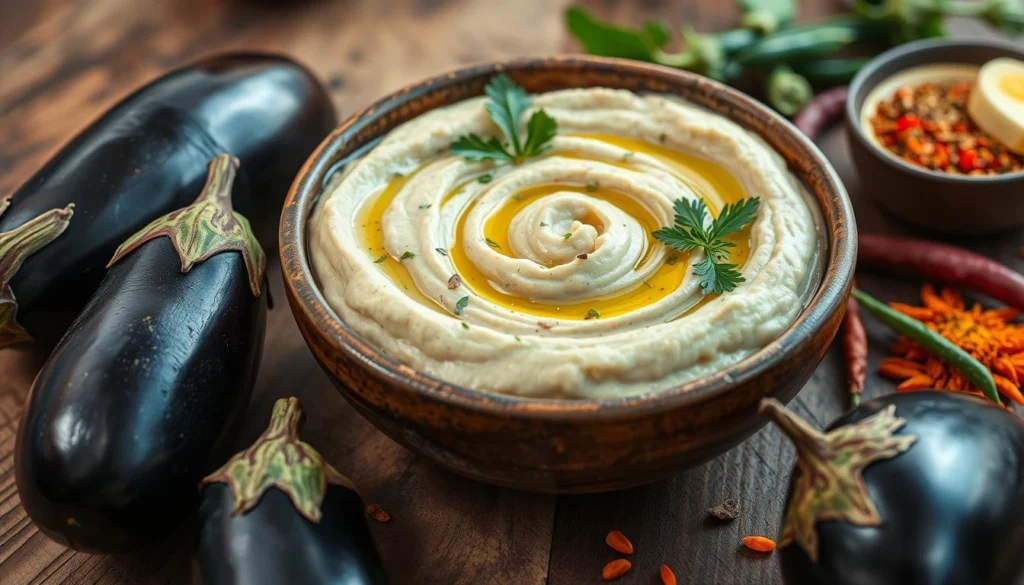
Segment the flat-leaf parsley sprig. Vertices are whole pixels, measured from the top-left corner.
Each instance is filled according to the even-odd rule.
[[[754,220],[761,201],[756,197],[726,205],[708,228],[704,227],[707,208],[702,199],[691,200],[679,199],[672,204],[676,214],[673,226],[662,228],[652,233],[653,237],[671,248],[686,252],[700,250],[705,253],[705,258],[694,266],[694,274],[699,277],[703,294],[720,294],[734,290],[736,286],[745,280],[737,269],[737,265],[725,263],[729,248],[736,246],[724,238],[739,231]]]
[[[557,122],[542,109],[533,113],[526,124],[526,138],[522,140],[520,134],[522,114],[532,103],[527,93],[505,74],[500,74],[491,79],[485,90],[489,100],[485,107],[491,119],[504,135],[508,142],[504,144],[496,137],[485,139],[476,134],[470,134],[461,137],[450,145],[450,150],[455,154],[474,161],[505,161],[519,164],[528,158],[538,156],[550,148],[550,143],[557,131]]]

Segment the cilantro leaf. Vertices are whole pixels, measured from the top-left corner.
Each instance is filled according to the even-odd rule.
[[[724,238],[739,231],[754,220],[761,200],[755,197],[725,205],[716,219],[706,228],[707,207],[702,200],[677,199],[673,204],[674,225],[661,228],[652,233],[653,237],[671,248],[686,252],[697,250],[703,251],[706,257],[694,265],[694,275],[698,277],[703,294],[720,294],[733,290],[745,280],[734,264],[724,263],[728,256],[728,249],[736,245]]]
[[[725,205],[717,218],[713,222],[710,235],[711,239],[720,239],[739,231],[746,225],[752,222],[759,207],[760,201],[757,197],[742,199],[734,203]]]
[[[557,130],[557,122],[543,110],[538,110],[532,114],[526,125],[526,140],[521,140],[520,134],[522,114],[532,103],[527,93],[506,75],[500,74],[493,78],[485,88],[485,92],[489,99],[485,107],[492,121],[504,135],[509,146],[505,146],[497,137],[485,139],[475,134],[463,135],[450,145],[451,152],[472,161],[512,162],[517,164],[530,157],[537,156],[548,150]]]
[[[485,93],[491,99],[485,107],[493,121],[508,138],[516,156],[523,155],[523,150],[518,136],[520,119],[523,112],[531,105],[531,100],[523,89],[516,85],[506,74],[499,74],[492,79],[485,89]]]
[[[532,114],[527,124],[527,139],[523,149],[522,156],[527,157],[537,156],[550,148],[550,141],[555,137],[557,130],[557,122],[543,110],[538,110]]]
[[[461,137],[450,145],[450,151],[457,155],[473,161],[493,160],[494,161],[514,161],[516,157],[506,151],[497,138],[491,137],[487,142],[475,134],[472,134]]]

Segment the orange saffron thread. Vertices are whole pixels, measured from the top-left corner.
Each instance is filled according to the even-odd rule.
[[[771,539],[761,536],[747,536],[742,539],[743,545],[752,550],[759,552],[772,552],[776,547],[776,543]]]
[[[625,559],[617,559],[610,562],[603,568],[602,573],[603,579],[608,581],[618,579],[631,569],[631,563]]]
[[[660,568],[660,575],[663,585],[677,585],[677,581],[676,577],[671,569],[666,564],[662,564]]]
[[[607,535],[605,541],[611,548],[623,554],[632,554],[634,551],[633,543],[621,532],[617,530],[612,530]]]
[[[939,292],[931,283],[922,286],[921,297],[923,308],[899,303],[890,303],[891,307],[922,322],[930,329],[939,333],[974,357],[991,371],[998,391],[1009,400],[1024,405],[1021,383],[1024,379],[1024,325],[1013,323],[1019,312],[1009,307],[984,310],[977,302],[968,309],[960,293],[946,287]],[[890,349],[897,357],[886,358],[879,364],[878,371],[883,376],[899,381],[898,392],[934,388],[980,395],[980,390],[966,380],[960,373],[941,360],[928,353],[911,340],[901,337]]]

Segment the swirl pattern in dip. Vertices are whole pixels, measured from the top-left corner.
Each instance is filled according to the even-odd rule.
[[[818,236],[801,188],[782,161],[763,141],[726,119],[673,98],[606,89],[556,91],[536,96],[533,104],[557,119],[559,131],[547,153],[517,165],[467,161],[447,151],[457,137],[470,133],[493,136],[496,132],[479,98],[433,111],[401,126],[331,181],[311,223],[311,259],[328,303],[354,331],[395,359],[443,380],[480,390],[538,397],[604,398],[661,390],[728,366],[768,344],[796,319],[812,286]],[[733,239],[731,262],[740,265],[745,282],[721,296],[704,297],[691,266],[702,257],[669,249],[651,237],[651,232],[674,221],[673,200],[702,197],[713,215],[727,203],[754,196],[762,198],[756,221]]]

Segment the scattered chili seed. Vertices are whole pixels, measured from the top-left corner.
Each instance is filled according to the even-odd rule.
[[[721,520],[732,520],[737,518],[740,514],[741,509],[737,500],[731,498],[708,510],[711,515]]]
[[[747,536],[742,539],[743,545],[752,550],[759,552],[772,552],[776,547],[776,543],[771,539],[761,536]]]
[[[603,579],[608,581],[617,579],[622,576],[631,569],[631,563],[625,559],[617,559],[606,564],[602,571],[602,575]]]
[[[388,512],[383,509],[379,504],[370,504],[366,506],[366,512],[371,518],[380,523],[385,523],[390,522],[391,518]]]
[[[611,548],[623,554],[631,554],[634,552],[634,548],[630,540],[621,532],[617,530],[612,530],[607,535],[605,541]]]
[[[677,581],[676,577],[671,569],[666,564],[662,564],[660,568],[660,575],[663,585],[677,585]]]
[[[948,174],[994,175],[1024,170],[1024,157],[1014,153],[979,128],[967,113],[967,102],[974,83],[967,81],[946,81],[899,88],[890,99],[880,102],[871,121],[873,131],[885,148],[898,157],[912,164]]]

